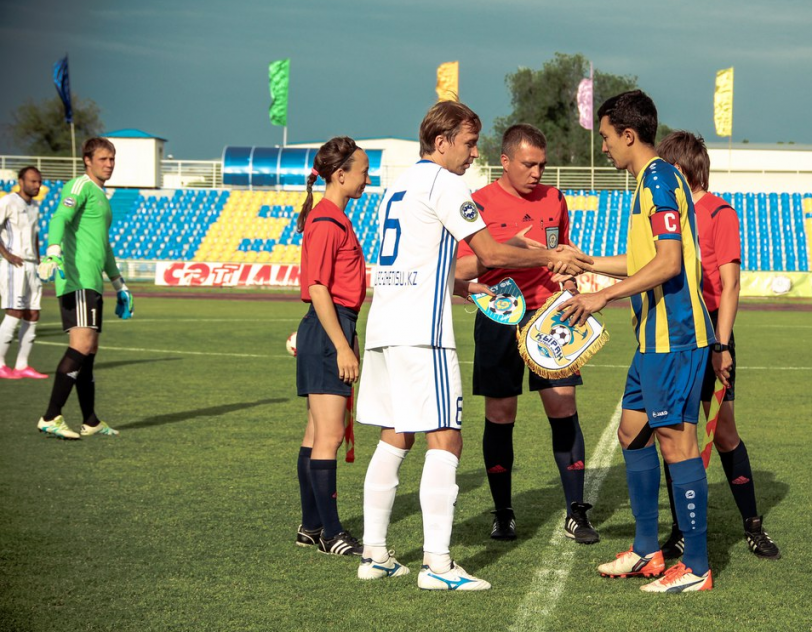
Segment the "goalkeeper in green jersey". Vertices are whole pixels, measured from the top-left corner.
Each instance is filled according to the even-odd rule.
[[[96,434],[110,436],[119,434],[96,416],[93,368],[102,326],[103,294],[103,274],[107,275],[117,293],[116,315],[125,320],[133,316],[133,299],[118,269],[109,241],[108,234],[112,219],[112,211],[103,185],[112,175],[115,164],[115,146],[104,138],[91,138],[84,143],[82,151],[86,174],[65,183],[59,205],[50,222],[47,252],[38,269],[39,277],[46,281],[54,277],[64,331],[69,333],[69,346],[58,366],[48,409],[38,423],[38,429],[47,435],[67,439],[75,439]],[[84,421],[79,433],[70,429],[62,417],[62,410],[75,384]]]

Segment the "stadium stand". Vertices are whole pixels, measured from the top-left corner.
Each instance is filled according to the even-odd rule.
[[[112,196],[113,222],[109,236],[119,259],[138,260],[298,263],[302,236],[296,231],[296,218],[306,193],[299,191],[184,189],[169,191],[142,191],[118,188]],[[812,215],[812,194],[721,193],[722,197],[738,210],[740,220],[744,270],[803,272],[810,269],[805,217]],[[571,240],[590,255],[612,255],[624,252],[632,192],[569,190],[565,194],[570,211]],[[375,262],[378,256],[377,209],[383,194],[379,192],[367,192],[360,199],[349,202],[347,213],[356,228],[367,262]],[[48,223],[58,203],[63,181],[44,181],[47,192],[42,200],[40,226],[43,254],[47,238]],[[1,181],[0,195],[8,193],[17,182]]]

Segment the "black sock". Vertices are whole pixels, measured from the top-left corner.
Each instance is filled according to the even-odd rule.
[[[337,463],[336,459],[328,460],[320,460],[310,459],[310,476],[316,503],[323,528],[322,537],[326,540],[331,539],[344,530],[338,517],[337,502]]]
[[[663,471],[665,478],[672,518],[672,525],[677,525],[678,521],[675,504],[673,490],[673,483],[669,467],[665,460],[662,461]]]
[[[300,489],[300,494],[302,513],[302,527],[307,530],[314,530],[321,527],[321,522],[311,481],[310,474],[310,460],[312,448],[306,447],[300,447],[297,465],[297,471]]]
[[[561,418],[548,418],[552,431],[552,445],[554,458],[558,467],[565,497],[567,514],[571,515],[571,503],[576,502],[583,502],[585,455],[585,444],[578,417],[577,411],[574,415]]]
[[[512,470],[514,458],[513,443],[512,437],[515,423],[498,424],[490,421],[486,418],[483,435],[483,456],[489,483],[496,510],[512,508],[511,488],[512,482]]]
[[[80,372],[76,381],[76,390],[83,417],[83,424],[90,426],[95,426],[99,424],[99,420],[95,413],[95,383],[93,369],[95,354],[88,354],[85,359]]]
[[[79,375],[84,362],[87,356],[74,349],[69,347],[66,351],[57,368],[48,408],[43,418],[47,421],[53,420],[61,414],[62,410]]]
[[[736,503],[743,520],[758,516],[750,462],[747,450],[743,441],[740,441],[739,445],[731,451],[719,454],[724,470]]]

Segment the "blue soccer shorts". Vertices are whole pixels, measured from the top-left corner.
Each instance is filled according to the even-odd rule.
[[[645,410],[651,428],[675,425],[684,422],[698,424],[703,379],[708,361],[709,347],[665,353],[642,353],[637,349],[628,373],[622,404],[622,408],[630,410]]]

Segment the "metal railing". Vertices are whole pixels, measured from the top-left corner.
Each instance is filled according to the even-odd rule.
[[[633,190],[636,185],[636,181],[627,170],[620,171],[612,167],[596,167],[593,174],[591,167],[563,167],[547,166],[542,178],[542,184],[554,186],[561,190],[573,189],[578,190],[619,190],[628,191]],[[493,182],[501,176],[503,172],[502,166],[494,166],[484,165],[479,167],[481,172],[487,174],[488,182]]]
[[[168,188],[223,188],[222,161],[180,160],[164,160],[161,162],[163,187]]]
[[[66,181],[84,173],[83,162],[81,158],[74,159],[70,157],[15,156],[8,156],[2,155],[0,159],[0,171],[13,172],[13,178],[11,173],[2,175],[2,179],[16,179],[16,173],[25,166],[36,166],[42,174],[44,179]]]

